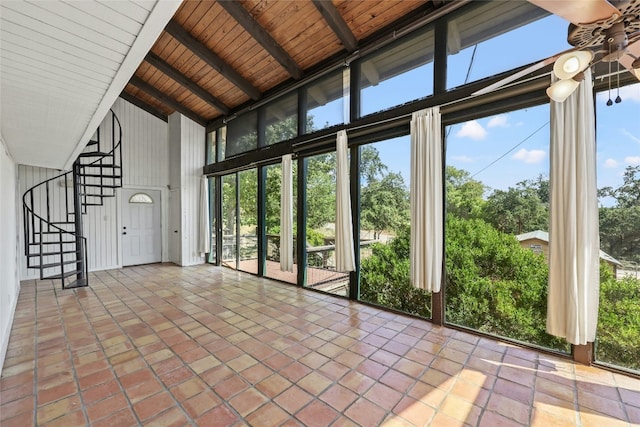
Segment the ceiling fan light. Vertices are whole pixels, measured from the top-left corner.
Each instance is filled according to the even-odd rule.
[[[564,102],[576,89],[580,83],[572,79],[568,79],[564,80],[560,80],[552,84],[546,91],[549,98],[556,102]]]
[[[556,76],[561,79],[570,79],[577,74],[583,71],[587,68],[593,57],[592,51],[586,50],[588,51],[575,51],[563,54],[555,62],[553,70]]]

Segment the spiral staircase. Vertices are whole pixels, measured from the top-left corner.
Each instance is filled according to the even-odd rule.
[[[106,198],[115,196],[117,188],[122,187],[122,159],[121,142],[122,132],[120,123],[114,112],[110,111],[85,148],[73,164],[72,170],[44,181],[27,190],[23,196],[23,207],[25,254],[27,258],[27,267],[39,270],[40,279],[61,279],[63,289],[88,286],[87,240],[83,233],[83,216],[92,206],[102,206]]]

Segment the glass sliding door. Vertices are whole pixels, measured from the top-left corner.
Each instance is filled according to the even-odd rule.
[[[258,239],[257,228],[258,224],[257,205],[257,169],[244,170],[238,173],[238,202],[239,224],[239,250],[238,257],[240,270],[254,274],[258,274]]]
[[[237,269],[237,239],[238,235],[237,224],[237,175],[235,173],[222,176],[222,245],[221,264],[229,268]]]
[[[266,244],[265,276],[275,279],[295,284],[297,281],[297,272],[296,245],[297,241],[296,234],[297,226],[296,215],[297,211],[296,206],[296,197],[297,193],[296,182],[296,161],[292,163],[293,184],[293,240],[294,262],[293,271],[281,271],[280,266],[281,249],[280,238],[281,187],[282,183],[282,168],[281,164],[277,164],[266,166],[266,210],[265,214]]]
[[[344,296],[348,295],[349,274],[336,271],[335,246],[336,197],[336,156],[333,152],[310,157],[305,159],[306,175],[306,254],[307,258],[305,286],[316,289]]]

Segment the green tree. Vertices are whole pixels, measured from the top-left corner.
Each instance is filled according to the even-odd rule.
[[[632,277],[627,277],[617,280],[610,268],[605,262],[601,262],[600,269],[600,293],[599,320],[597,333],[596,356],[598,360],[622,366],[640,371],[640,280]]]
[[[548,230],[548,203],[543,202],[540,197],[540,189],[534,181],[521,181],[515,187],[510,187],[506,190],[494,190],[488,198],[482,209],[482,218],[500,231],[511,234],[520,234],[526,232],[538,230]]]
[[[401,226],[408,225],[410,216],[409,209],[409,194],[401,174],[397,173],[387,173],[380,181],[374,180],[361,190],[361,229],[374,230],[374,239],[379,238],[382,231],[387,230],[396,232]]]
[[[409,256],[410,236],[409,227],[401,227],[396,237],[387,244],[376,243],[371,246],[372,254],[361,260],[360,298],[365,301],[424,317],[430,318],[431,293],[416,288],[410,284]]]
[[[488,188],[479,181],[472,179],[469,172],[452,166],[447,166],[445,176],[446,206],[447,214],[456,216],[462,218],[476,218],[480,216],[483,203],[484,205],[483,194]]]
[[[562,340],[547,334],[545,330],[548,277],[548,267],[544,257],[520,246],[514,236],[500,232],[484,221],[477,219],[471,220],[449,217],[446,226],[446,265],[447,279],[446,283],[447,319],[451,322],[479,330],[549,347],[566,350],[566,343]]]
[[[610,207],[603,207],[599,208],[600,224],[600,233],[601,247],[611,255],[619,259],[632,262],[640,263],[640,166],[628,166],[625,171],[622,184],[619,188],[605,187],[599,190],[599,197],[610,197],[615,201],[615,205]]]

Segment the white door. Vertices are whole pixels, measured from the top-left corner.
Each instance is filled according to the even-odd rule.
[[[146,190],[122,189],[122,228],[123,266],[160,262],[162,258],[161,203],[161,190]]]

